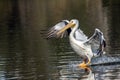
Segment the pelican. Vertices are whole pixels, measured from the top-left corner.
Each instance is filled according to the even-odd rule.
[[[83,62],[80,64],[78,65],[81,67],[85,67],[90,65],[91,61],[92,58],[94,57],[98,57],[103,54],[104,50],[104,49],[106,46],[106,44],[105,39],[103,34],[100,30],[96,28],[94,34],[89,38],[87,37],[79,27],[79,21],[77,19],[73,19],[69,21],[67,20],[63,20],[54,26],[48,31],[47,38],[58,37],[56,38],[61,38],[66,37],[67,34],[69,37],[69,41],[71,46],[76,53],[83,58]]]

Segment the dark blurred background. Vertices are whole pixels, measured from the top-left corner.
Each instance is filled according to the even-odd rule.
[[[67,52],[73,51],[69,48],[70,46],[68,41],[67,43],[67,39],[61,40],[55,41],[57,40],[49,40],[51,41],[46,40],[41,37],[40,31],[48,28],[54,25],[60,21],[64,19],[66,19],[70,20],[74,18],[78,19],[80,22],[80,27],[84,32],[86,35],[91,36],[93,33],[95,28],[99,28],[104,33],[107,43],[106,53],[110,55],[118,55],[119,57],[120,47],[120,0],[0,0],[0,80],[17,80],[21,79],[21,80],[25,79],[32,80],[52,80],[50,74],[50,65],[53,64],[55,66],[60,64],[56,62],[52,63],[54,59],[56,61],[60,59],[61,55],[58,55],[58,53],[63,52],[62,55],[64,55],[66,51]],[[53,73],[52,78],[55,74],[57,78],[53,80],[58,80],[59,74],[60,73],[56,71],[58,70],[54,70],[55,73]],[[62,42],[66,42],[63,45]],[[74,54],[71,55],[74,56]],[[52,55],[55,54],[54,56]]]

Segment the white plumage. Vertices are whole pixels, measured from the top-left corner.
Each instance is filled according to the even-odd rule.
[[[106,45],[106,44],[103,33],[98,29],[95,29],[95,31],[93,35],[94,36],[91,36],[88,40],[88,38],[79,27],[79,21],[76,19],[72,19],[71,21],[65,20],[63,20],[54,26],[49,30],[47,38],[55,37],[59,37],[61,38],[66,37],[67,34],[69,37],[70,42],[71,46],[76,53],[81,56],[84,60],[84,62],[79,65],[82,67],[84,67],[90,64],[92,56],[93,57],[97,57],[101,55],[102,54],[103,54],[104,49]]]

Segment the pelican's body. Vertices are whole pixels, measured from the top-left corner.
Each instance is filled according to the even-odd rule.
[[[89,53],[90,57],[92,57],[93,55],[89,45],[84,45],[85,42],[87,41],[87,37],[81,32],[81,34],[80,33],[79,29],[78,29],[79,22],[77,20],[75,20],[76,22],[75,22],[76,24],[75,27],[72,30],[69,36],[70,44],[71,44],[71,46],[76,53],[85,59],[88,57],[87,55]],[[79,31],[79,34],[78,31]],[[81,35],[81,34],[83,34]],[[74,35],[76,35],[74,36]],[[80,38],[79,38],[80,37]],[[82,37],[82,38],[81,38]]]
[[[78,29],[79,25],[79,21],[75,19],[73,19],[69,22],[68,20],[64,20],[53,27],[51,29],[49,33],[48,34],[48,38],[53,37],[60,37],[62,38],[68,31],[69,37],[69,38],[71,46],[76,53],[81,56],[84,60],[84,62],[79,65],[82,66],[86,66],[90,64],[91,60],[92,57],[96,57],[101,55],[103,52],[104,48],[106,44],[105,45],[105,40],[103,34],[99,29],[95,29],[95,34],[94,32],[93,36],[88,39],[88,37],[83,33],[81,29]],[[62,24],[61,25],[61,26],[58,25]]]
[[[87,46],[84,45],[84,42],[80,42],[76,40],[71,39],[71,35],[69,38],[70,38],[70,42],[71,46],[75,52],[79,55],[84,58],[87,58],[88,52],[91,58],[93,55],[92,51],[91,50],[89,45]]]

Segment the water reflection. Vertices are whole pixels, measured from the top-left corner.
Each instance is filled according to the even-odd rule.
[[[119,38],[120,33],[119,29],[120,15],[119,17],[120,9],[120,1],[118,0],[70,0],[15,0],[1,0],[0,3],[0,80],[61,80],[79,80],[86,79],[93,76],[97,80],[113,80],[120,79],[120,59],[119,55],[120,51],[120,36]],[[80,22],[81,28],[88,36],[92,34],[94,30],[95,26],[101,29],[104,34],[107,41],[107,45],[106,54],[108,56],[102,56],[102,58],[96,58],[92,60],[92,64],[89,71],[86,72],[85,70],[77,67],[76,65],[80,63],[81,63],[81,58],[75,53],[74,53],[69,44],[68,39],[69,38],[61,39],[53,39],[49,41],[42,38],[41,38],[40,34],[40,30],[44,29],[64,19],[74,19],[72,18],[77,18]]]
[[[66,72],[65,70],[61,70],[60,75],[61,75],[60,80],[95,80],[95,76],[90,67],[84,67],[84,68],[80,68],[79,66],[78,69],[75,70],[74,68],[74,72],[72,70],[67,70]],[[71,73],[70,71],[72,71]],[[72,73],[72,74],[71,74]],[[71,75],[70,74],[71,74]]]
[[[103,65],[99,66],[95,65],[90,67],[81,68],[77,66],[74,64],[74,66],[69,65],[62,67],[62,69],[60,71],[60,75],[59,79],[62,80],[106,80],[104,79],[110,80],[119,79],[120,78],[119,75],[120,67],[119,69],[120,65]]]

